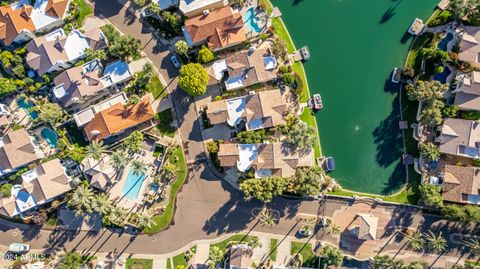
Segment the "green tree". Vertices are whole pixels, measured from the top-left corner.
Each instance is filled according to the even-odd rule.
[[[218,142],[214,141],[210,141],[206,144],[206,148],[208,152],[214,154],[218,153],[219,149],[219,147]]]
[[[77,269],[81,268],[82,265],[84,265],[84,259],[81,254],[80,254],[76,252],[69,252],[62,256],[58,265],[58,269]]]
[[[55,125],[58,123],[62,122],[64,119],[64,115],[65,115],[63,110],[58,104],[54,103],[46,102],[48,103],[41,104],[40,106],[36,106],[36,109],[39,113],[39,117],[40,121],[53,125]]]
[[[186,41],[182,40],[178,40],[175,44],[175,51],[179,54],[186,56],[188,59],[188,53],[189,47]]]
[[[480,256],[480,240],[475,238],[471,239],[467,242],[468,248],[469,246],[469,251],[471,255],[478,257]]]
[[[177,171],[178,169],[176,165],[169,162],[163,166],[163,171],[165,176],[169,178],[175,178],[177,175]]]
[[[218,247],[214,246],[211,246],[209,252],[209,263],[208,263],[211,269],[214,269],[218,263],[222,262],[224,260],[225,256],[225,254],[223,250]]]
[[[390,269],[393,264],[393,259],[388,255],[377,255],[379,256],[375,256],[372,264],[372,268],[375,269]]]
[[[456,19],[462,20],[465,19],[467,20],[474,16],[478,16],[479,11],[478,7],[480,6],[480,1],[476,0],[450,0],[448,8],[451,10]]]
[[[114,57],[129,61],[140,57],[141,45],[140,40],[135,38],[130,35],[118,35],[109,45],[108,52]]]
[[[423,184],[419,187],[421,199],[426,205],[435,207],[440,208],[443,206],[443,201],[440,191],[441,193],[441,187],[426,183],[427,184]]]
[[[145,212],[140,215],[139,220],[138,222],[140,227],[145,228],[151,228],[157,224],[157,223],[153,216]]]
[[[213,61],[215,57],[213,53],[208,47],[204,46],[201,46],[203,47],[199,50],[198,55],[197,61],[203,64]]]
[[[423,109],[420,116],[420,122],[421,122],[427,126],[432,127],[434,127],[441,124],[443,120],[442,114],[442,110],[444,106],[444,104],[441,100],[433,99],[434,100],[427,101],[426,104]]]
[[[180,72],[178,84],[187,94],[194,96],[202,95],[206,93],[208,80],[208,74],[199,63],[190,63],[185,65],[180,68]]]
[[[308,167],[297,169],[295,176],[291,179],[290,185],[294,185],[288,189],[293,189],[294,192],[300,195],[306,195],[313,196],[317,195],[322,191],[323,187],[322,187],[325,182],[322,175],[322,169],[318,166],[311,166],[313,167]]]
[[[126,167],[127,163],[127,160],[125,152],[121,150],[119,150],[114,152],[113,152],[110,157],[110,163],[115,170],[120,170]]]
[[[438,64],[441,63],[445,62],[449,60],[449,56],[447,52],[439,49],[435,45],[434,47],[422,48],[420,52],[421,55],[426,58],[426,59]]]
[[[101,27],[100,28],[107,39],[109,43],[113,43],[120,35],[120,33],[116,30],[114,26],[110,24],[107,24]]]
[[[13,80],[5,78],[0,78],[0,97],[6,96],[16,92],[17,88]]]
[[[296,80],[295,75],[291,73],[286,73],[282,75],[281,79],[284,84],[289,86],[293,85],[293,84]]]
[[[106,217],[106,219],[111,223],[120,226],[122,226],[125,221],[127,218],[128,213],[127,210],[122,207],[116,206],[112,208]]]
[[[157,1],[153,1],[147,6],[147,10],[148,9],[153,13],[157,15],[160,15],[161,8],[158,2]]]
[[[134,174],[139,175],[145,175],[147,171],[147,167],[145,163],[143,161],[139,160],[133,160],[131,166],[131,168]]]
[[[106,147],[102,141],[93,140],[90,144],[86,146],[86,151],[87,155],[95,160],[100,160],[102,157],[107,151]]]
[[[83,184],[79,184],[74,190],[71,195],[69,201],[68,199],[68,204],[69,206],[74,208],[75,214],[76,215],[78,216],[83,215],[86,213],[91,213],[92,211],[92,203],[94,199],[94,195],[92,191],[87,185]]]
[[[253,197],[265,203],[271,202],[274,196],[280,195],[286,190],[288,182],[287,179],[279,177],[273,176],[272,177],[268,177],[260,179],[246,179],[239,185],[240,189],[244,192],[247,197]]]
[[[273,40],[271,49],[273,54],[281,59],[286,59],[288,55],[288,51],[286,42],[282,39],[278,37],[277,37]]]
[[[91,203],[92,210],[102,215],[107,215],[110,211],[112,208],[112,204],[109,198],[105,193],[100,193],[102,194],[95,195]]]
[[[277,221],[272,212],[266,208],[263,208],[259,213],[258,215],[259,221],[263,227],[264,226],[270,228],[277,223]]]
[[[446,250],[447,245],[447,241],[443,236],[441,232],[437,235],[433,233],[433,232],[429,230],[426,236],[426,239],[428,243],[429,249],[436,252],[442,252]]]
[[[173,31],[177,32],[180,30],[182,23],[182,22],[176,14],[172,12],[166,10],[162,10],[160,14],[163,19],[170,27]]]
[[[138,95],[142,95],[146,92],[148,83],[156,76],[156,74],[153,67],[150,63],[147,63],[143,66],[142,71],[138,72],[135,74],[135,78],[130,84],[128,88],[128,91],[134,93]]]
[[[321,259],[321,264],[322,268],[328,268],[331,266],[339,266],[342,264],[343,260],[343,252],[339,249],[335,247],[329,245],[325,245],[327,246],[321,248],[319,252],[319,256],[323,259]]]
[[[418,80],[415,85],[410,85],[410,84],[405,87],[407,95],[410,100],[425,101],[436,99],[442,99],[445,91],[449,89],[447,84],[443,84],[435,80],[430,81],[426,81]]]
[[[286,133],[287,141],[295,145],[299,150],[303,151],[307,151],[313,148],[315,143],[315,139],[314,135],[315,131],[313,127],[309,126],[305,123],[297,119],[296,119],[294,124],[288,127],[288,129]]]
[[[407,236],[408,246],[414,250],[415,251],[423,251],[425,247],[425,240],[423,239],[423,235],[419,231],[415,231],[408,235]]]
[[[450,106],[447,106],[442,109],[442,113],[444,117],[452,118],[457,117],[458,114],[460,110],[458,106],[452,105],[448,105]]]
[[[13,186],[13,185],[9,183],[6,183],[0,186],[0,195],[5,198],[7,198],[11,196],[11,190]]]
[[[237,138],[240,143],[247,144],[263,143],[264,141],[268,140],[268,135],[265,129],[258,129],[260,130],[255,130],[243,131],[237,134]]]
[[[90,48],[87,48],[85,51],[86,58],[85,56],[85,62],[88,62],[93,60],[96,59],[101,60],[99,61],[106,60],[107,58],[107,56],[105,50],[94,50]]]
[[[122,144],[124,147],[128,152],[130,154],[138,153],[141,149],[144,140],[144,136],[141,132],[137,131],[134,131],[124,140]]]
[[[67,146],[66,150],[65,151],[65,155],[77,163],[81,163],[82,161],[85,157],[85,148],[81,147],[76,144],[75,144],[71,146]]]
[[[438,146],[430,142],[425,142],[427,143],[421,143],[419,146],[420,155],[426,159],[430,161],[436,161],[440,159],[441,154],[440,150]]]
[[[327,221],[327,232],[331,235],[335,237],[338,237],[341,233],[341,227],[337,224],[330,218],[328,218]]]

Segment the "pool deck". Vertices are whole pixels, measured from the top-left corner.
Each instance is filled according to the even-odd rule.
[[[130,171],[132,162],[129,162],[123,171],[119,179],[113,186],[109,191],[109,195],[110,199],[118,201],[118,205],[119,205],[125,208],[129,211],[142,204],[142,201],[149,185],[152,181],[152,175],[154,171],[153,163],[155,159],[153,156],[153,152],[147,151],[143,151],[145,155],[136,154],[132,159],[136,159],[143,160],[147,165],[147,170],[146,177],[143,182],[140,188],[139,193],[136,199],[132,200],[124,196],[122,191],[127,179],[127,177]]]

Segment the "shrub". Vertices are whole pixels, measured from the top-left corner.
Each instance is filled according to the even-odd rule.
[[[282,75],[290,72],[290,67],[286,65],[283,65],[279,67],[278,70],[278,74]]]
[[[17,88],[13,80],[5,78],[0,78],[0,96],[6,96],[16,92]]]
[[[109,24],[107,24],[101,27],[100,28],[104,34],[108,41],[110,43],[117,39],[120,34],[115,28],[115,27]]]
[[[458,114],[460,110],[458,106],[452,105],[448,106],[447,106],[442,109],[442,115],[445,117],[452,118],[457,117]]]
[[[180,69],[179,81],[178,83],[179,87],[183,89],[186,93],[192,96],[196,96],[200,95],[205,94],[207,88],[208,78],[208,74],[199,63],[190,63],[186,65],[183,65]]]
[[[296,95],[300,95],[303,92],[304,88],[304,81],[301,76],[297,73],[295,73],[295,77],[296,89],[295,87],[294,92]]]
[[[411,78],[415,76],[415,70],[412,66],[408,65],[402,70],[402,74],[407,77]]]
[[[0,186],[0,195],[5,198],[7,198],[11,196],[11,190],[13,186],[13,185],[9,183],[6,183]]]
[[[214,141],[211,141],[206,144],[206,148],[209,153],[214,153],[212,154],[218,153],[219,149],[219,147],[218,143]]]
[[[203,64],[213,61],[215,57],[214,55],[208,47],[204,46],[202,46],[198,53],[197,61]]]
[[[261,143],[267,140],[268,140],[268,135],[265,130],[266,129],[262,129],[258,130],[255,130],[243,131],[238,134],[237,137],[240,143],[251,144],[257,143]]]
[[[444,67],[442,66],[437,66],[434,71],[435,71],[436,74],[440,74],[444,72]]]
[[[291,86],[295,81],[295,75],[291,73],[288,73],[284,74],[281,78],[282,82],[286,85]]]
[[[460,113],[460,117],[467,120],[480,120],[480,112],[474,111],[461,111]]]

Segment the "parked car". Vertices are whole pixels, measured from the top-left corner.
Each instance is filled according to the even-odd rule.
[[[304,226],[300,229],[298,231],[298,236],[302,237],[306,237],[311,236],[313,232],[311,227],[307,225]]]
[[[178,68],[176,69],[180,68],[180,63],[177,58],[176,55],[172,55],[174,56],[170,56],[172,57],[170,58],[175,67],[176,68]]]
[[[30,250],[30,246],[27,244],[17,243],[13,243],[9,245],[9,247],[8,251],[12,253],[25,253],[29,251]]]

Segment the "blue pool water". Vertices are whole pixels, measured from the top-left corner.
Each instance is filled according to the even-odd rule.
[[[445,38],[444,38],[440,41],[438,45],[438,49],[445,51],[447,51],[447,44],[453,39],[453,35],[452,33],[448,33]]]
[[[34,120],[38,118],[38,112],[34,111],[30,111],[32,110],[30,109],[34,107],[34,104],[24,98],[17,100],[17,103],[19,107],[20,107]]]
[[[133,200],[137,199],[140,189],[144,181],[145,177],[145,175],[139,175],[135,174],[131,169],[128,174],[124,185],[122,189],[122,193],[125,197],[130,199]]]
[[[434,76],[434,80],[436,80],[442,83],[446,83],[447,78],[451,73],[450,69],[448,67],[444,67],[444,71],[442,73],[436,74]]]
[[[49,128],[43,128],[41,131],[41,135],[47,142],[50,146],[56,148],[58,139],[57,133],[51,129]]]
[[[248,11],[244,14],[243,18],[245,25],[246,27],[247,25],[247,32],[251,32],[252,31],[258,33],[262,32],[262,30],[257,23],[255,17],[255,11],[253,7],[252,7],[247,10]],[[248,30],[249,27],[252,30]]]

